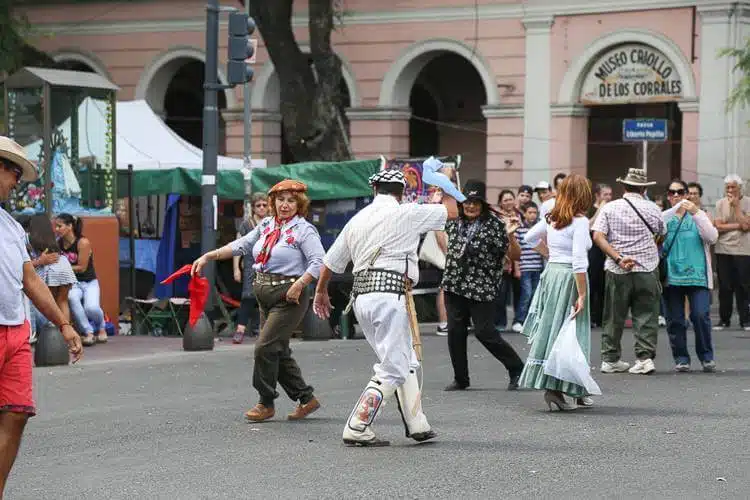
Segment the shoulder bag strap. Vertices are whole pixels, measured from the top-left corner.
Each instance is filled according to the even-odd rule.
[[[646,226],[652,234],[656,235],[656,233],[651,226],[636,208],[632,202],[625,197],[621,198],[628,203],[642,221]]]
[[[678,225],[675,231],[675,234],[669,246],[665,248],[662,254],[661,258],[666,258],[674,244],[680,228],[683,222],[688,215],[689,214],[685,213],[678,224]]]

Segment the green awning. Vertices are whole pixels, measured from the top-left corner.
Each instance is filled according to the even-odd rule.
[[[308,187],[308,197],[312,200],[328,200],[364,197],[372,194],[372,189],[368,183],[369,177],[381,168],[381,159],[358,160],[339,162],[317,162],[301,163],[254,169],[251,178],[251,192],[266,192],[275,184],[285,179],[294,179],[305,183]]]
[[[172,168],[174,169],[133,170],[133,197],[155,195],[178,194],[197,196],[201,196],[201,169]],[[217,183],[218,197],[222,199],[237,200],[243,200],[245,196],[245,184],[243,171],[238,170],[219,170],[217,176]],[[127,179],[128,171],[121,171],[118,180],[118,188],[119,198],[127,197]]]

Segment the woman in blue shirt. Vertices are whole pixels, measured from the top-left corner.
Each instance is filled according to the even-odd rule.
[[[274,401],[279,395],[276,389],[277,381],[290,398],[300,403],[287,419],[294,420],[302,419],[319,408],[320,404],[313,394],[313,387],[307,385],[295,360],[291,357],[290,340],[293,332],[303,320],[310,301],[308,285],[318,278],[323,257],[325,253],[317,229],[305,219],[310,203],[305,193],[308,188],[302,182],[287,179],[275,185],[268,193],[270,216],[264,219],[249,233],[219,249],[206,253],[194,262],[192,273],[199,273],[208,260],[223,260],[238,256],[252,257],[253,267],[256,272],[253,288],[256,299],[266,319],[255,344],[253,385],[260,395],[259,403],[246,413],[246,419],[253,421],[263,421],[275,416]]]
[[[689,302],[691,323],[695,332],[695,347],[697,355],[705,372],[715,372],[714,354],[712,344],[710,311],[713,276],[711,265],[710,246],[718,240],[718,233],[707,214],[687,199],[688,185],[681,180],[673,180],[669,185],[667,197],[672,207],[662,213],[667,229],[663,251],[666,255],[667,263],[667,277],[664,295],[666,302],[667,327],[676,371],[681,372],[690,371],[690,356],[687,348],[685,312],[685,297]]]

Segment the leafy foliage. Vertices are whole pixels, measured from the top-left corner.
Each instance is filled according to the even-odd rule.
[[[750,38],[748,38],[743,48],[732,48],[722,49],[719,53],[719,57],[728,57],[736,59],[733,69],[734,72],[738,72],[742,75],[737,84],[730,94],[726,104],[729,111],[737,106],[744,108],[750,105]]]

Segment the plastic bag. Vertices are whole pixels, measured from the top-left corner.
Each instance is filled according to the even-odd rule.
[[[583,386],[590,395],[600,395],[601,391],[598,385],[591,376],[590,369],[583,352],[578,342],[576,331],[576,322],[572,315],[564,321],[562,328],[555,341],[549,356],[544,366],[544,373],[557,379]]]

